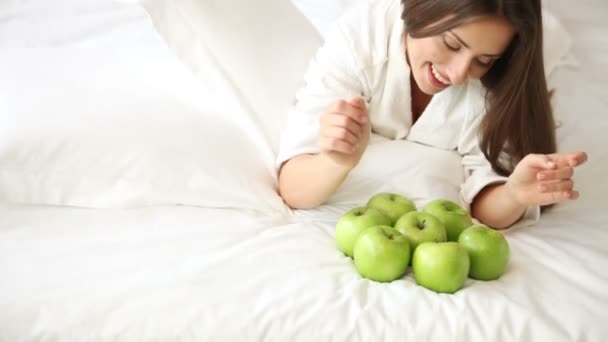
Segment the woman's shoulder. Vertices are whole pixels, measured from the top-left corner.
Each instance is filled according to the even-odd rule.
[[[467,99],[470,104],[472,110],[470,111],[475,115],[481,115],[485,114],[486,110],[486,88],[482,84],[480,80],[469,80],[467,83]]]
[[[343,14],[339,18],[332,28],[333,34],[338,34],[348,41],[349,45],[355,54],[367,57],[363,64],[383,62],[387,58],[389,45],[392,36],[396,34],[401,34],[403,25],[401,21],[401,0],[360,0],[357,4],[350,8]]]
[[[435,122],[446,122],[450,118],[457,121],[467,125],[480,120],[486,112],[486,106],[485,89],[479,80],[467,80],[464,84],[458,85],[453,85],[441,92],[433,96],[432,106],[432,112],[434,110]]]
[[[396,11],[401,17],[401,0],[358,0],[340,17],[344,17],[350,15],[357,15],[367,17],[372,21],[386,19],[390,18]]]
[[[462,101],[463,108],[466,122],[476,121],[482,118],[486,112],[486,89],[479,80],[468,80],[465,84],[453,88],[458,88],[458,90],[454,89],[457,94],[455,97],[460,101]]]

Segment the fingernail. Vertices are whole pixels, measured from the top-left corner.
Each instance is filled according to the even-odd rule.
[[[539,180],[543,180],[546,179],[546,175],[544,174],[539,174],[538,177]]]
[[[548,163],[547,161],[547,166],[551,168],[555,167],[556,166],[555,162],[551,161],[549,161]]]

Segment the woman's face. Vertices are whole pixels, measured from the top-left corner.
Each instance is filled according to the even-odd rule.
[[[406,48],[410,67],[418,87],[426,94],[435,95],[453,84],[461,84],[470,78],[479,79],[488,71],[496,59],[500,57],[507,48],[514,35],[513,27],[505,18],[492,16],[493,17],[483,17],[459,26],[435,36],[416,39],[406,35]]]

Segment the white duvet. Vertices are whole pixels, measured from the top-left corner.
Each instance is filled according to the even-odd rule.
[[[582,206],[558,206],[536,226],[505,232],[512,249],[512,258],[505,275],[496,281],[487,282],[468,280],[464,289],[453,295],[437,294],[416,285],[411,273],[400,280],[385,284],[368,281],[358,275],[351,261],[336,249],[333,233],[336,215],[327,210],[322,215],[282,216],[258,216],[231,210],[174,207],[122,210],[99,210],[39,207],[5,207],[0,213],[0,341],[17,341],[350,341],[450,340],[469,341],[601,341],[606,333],[606,270],[608,266],[606,214],[596,209],[586,209]]]
[[[241,87],[229,81],[230,70],[197,69],[214,83],[195,84],[174,64],[162,70],[173,57],[166,51],[149,59],[137,59],[138,42],[159,43],[158,37],[150,34],[147,18],[135,4],[107,1],[97,12],[88,10],[73,27],[64,20],[65,8],[57,6],[54,13],[65,23],[54,31],[35,30],[23,22],[43,20],[30,9],[12,0],[0,5],[0,63],[6,76],[0,87],[9,97],[0,98],[5,133],[0,140],[0,199],[0,342],[39,341],[533,341],[604,341],[608,335],[608,211],[604,173],[608,166],[607,139],[608,80],[599,71],[608,68],[608,29],[599,10],[571,7],[567,1],[553,2],[549,6],[572,35],[573,53],[579,67],[562,68],[548,80],[557,89],[554,103],[561,126],[557,131],[561,150],[587,150],[590,159],[574,178],[582,198],[547,210],[535,226],[506,229],[512,257],[505,275],[492,282],[468,280],[464,288],[454,295],[438,294],[416,285],[410,271],[404,278],[384,285],[361,278],[348,258],[337,250],[333,234],[336,220],[346,209],[364,202],[370,193],[408,186],[402,180],[419,173],[406,161],[395,163],[404,147],[398,142],[374,144],[363,163],[328,205],[309,211],[289,211],[272,190],[273,139],[257,128],[264,120],[239,121],[240,115],[258,109]],[[119,108],[126,121],[113,121],[120,134],[104,137],[105,145],[92,138],[108,132],[102,125],[87,138],[48,128],[57,116],[77,127],[92,127],[78,113],[87,113],[96,124],[111,113],[98,108]],[[453,185],[460,175],[430,172],[417,183],[418,205],[433,197],[458,195]],[[157,120],[129,135],[129,117],[151,113]],[[229,106],[230,117],[211,121],[207,115],[223,103]],[[87,67],[97,66],[99,61],[122,63],[121,67],[86,74]],[[213,103],[198,104],[197,86],[215,95]],[[15,112],[38,120],[35,125],[16,124]],[[243,156],[233,153],[223,162],[214,151],[240,151],[248,146]],[[162,110],[175,105],[174,121],[163,121]],[[94,78],[98,93],[80,89]],[[16,178],[33,186],[20,188],[8,181]],[[19,75],[29,75],[39,86],[24,87],[27,80]],[[237,121],[239,130],[219,130]],[[100,201],[94,194],[118,194]],[[79,101],[66,102],[70,94],[79,94]],[[31,203],[8,203],[11,196]],[[18,164],[29,172],[19,179]],[[149,65],[159,66],[158,74],[151,75]],[[128,57],[120,57],[120,49],[131,49]],[[115,100],[104,107],[97,105],[106,98]],[[88,57],[79,63],[75,50]],[[72,68],[60,64],[62,53]],[[111,80],[123,74],[125,78],[115,84]],[[376,168],[383,161],[393,168]],[[98,209],[70,206],[81,203]],[[48,132],[42,138],[32,132]],[[15,39],[20,33],[28,40]],[[15,123],[11,131],[5,123]],[[224,133],[233,139],[222,140]]]

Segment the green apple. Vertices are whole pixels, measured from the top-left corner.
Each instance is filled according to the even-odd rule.
[[[469,256],[465,248],[456,242],[422,242],[416,249],[413,254],[412,268],[416,282],[420,285],[436,292],[449,293],[454,293],[463,287],[468,275],[470,266]]]
[[[410,241],[413,252],[419,244],[423,242],[443,242],[447,240],[447,235],[445,225],[436,216],[420,211],[412,211],[402,216],[395,224],[395,229],[406,236]]]
[[[409,240],[393,228],[389,226],[375,226],[367,229],[360,234],[355,244],[354,251],[354,262],[357,270],[363,277],[380,282],[387,282],[392,281],[401,277],[405,274],[411,257]]]
[[[378,210],[373,208],[363,207],[358,207],[350,210],[340,217],[336,225],[336,230],[335,232],[338,249],[348,256],[353,258],[353,251],[355,243],[360,233],[370,227],[381,225],[390,225],[392,220]]]
[[[440,219],[445,225],[448,241],[458,241],[458,237],[462,231],[472,225],[473,225],[472,219],[470,213],[465,209],[456,203],[446,199],[437,199],[428,203],[422,210],[433,215]]]
[[[469,275],[472,278],[480,280],[493,280],[499,278],[504,272],[509,261],[510,255],[510,248],[508,243],[504,236],[499,232],[489,227],[481,225],[473,225],[463,231],[460,235],[458,242],[467,250],[471,261]]]
[[[369,199],[367,206],[380,210],[392,220],[390,225],[393,226],[400,217],[406,213],[417,210],[414,202],[403,196],[395,193],[387,193],[385,192],[376,194]]]

